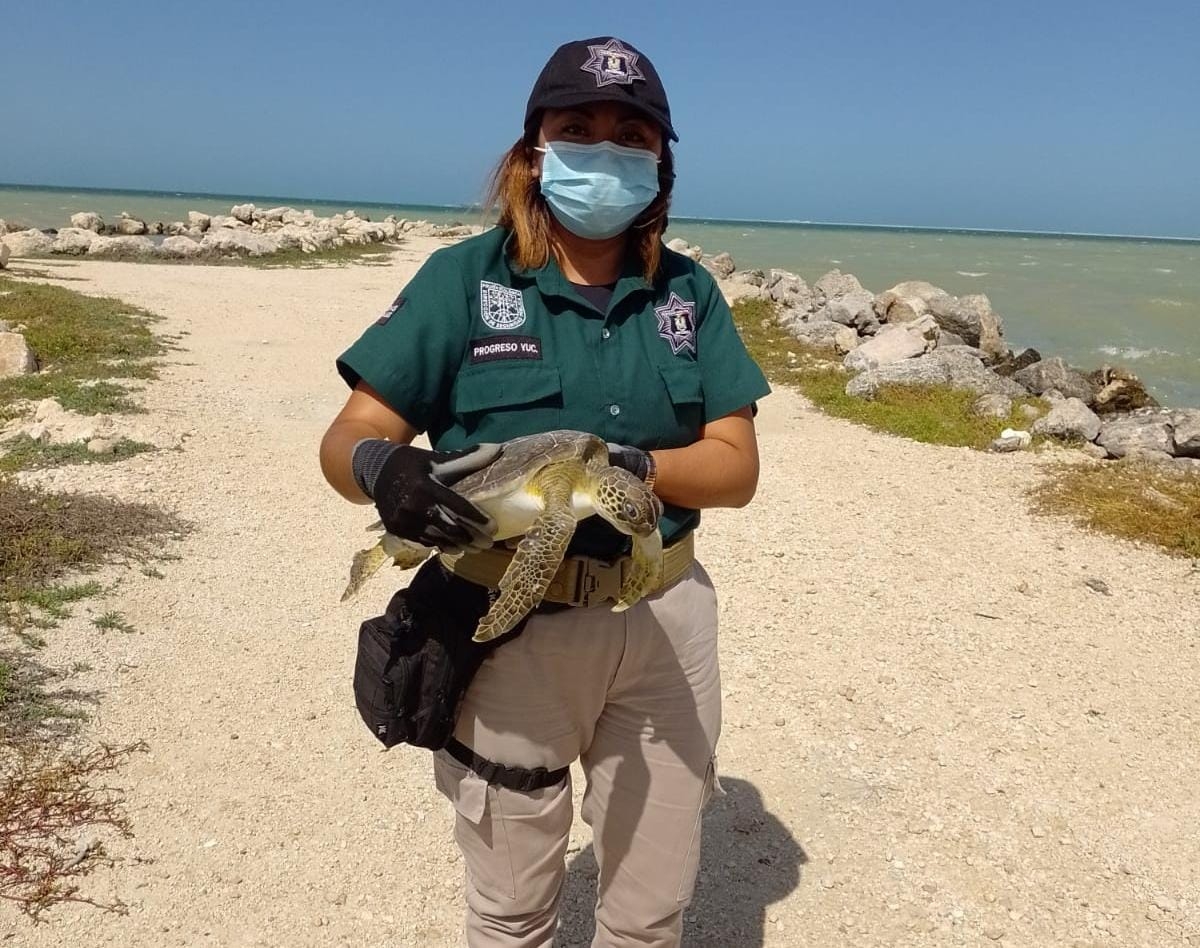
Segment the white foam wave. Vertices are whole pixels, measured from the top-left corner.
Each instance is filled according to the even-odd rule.
[[[1023,261],[1018,264],[1020,266],[1035,266],[1039,265],[1037,260],[1029,260],[1027,261]]]
[[[1183,301],[1169,298],[1151,298],[1150,303],[1158,305],[1177,307],[1182,307],[1185,305]]]
[[[1174,269],[1169,268],[1155,267],[1154,272],[1165,274],[1170,274],[1175,272]]]
[[[966,277],[980,277],[987,276],[989,272],[958,271],[956,271],[957,274]]]
[[[1155,356],[1176,356],[1174,352],[1167,350],[1155,348],[1122,347],[1106,345],[1097,348],[1097,352],[1114,357],[1131,360],[1138,360]]]

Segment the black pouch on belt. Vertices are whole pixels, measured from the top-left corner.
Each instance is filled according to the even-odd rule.
[[[437,750],[451,739],[460,702],[474,675],[490,651],[521,633],[527,620],[523,619],[510,633],[483,644],[471,641],[479,620],[490,608],[489,589],[454,576],[434,557],[422,565],[408,587],[394,594],[384,614],[361,623],[353,682],[356,705],[367,727],[388,748],[402,742]]]

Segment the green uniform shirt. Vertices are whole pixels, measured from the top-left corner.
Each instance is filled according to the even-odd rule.
[[[650,449],[683,447],[698,440],[701,427],[768,394],[770,387],[739,339],[728,307],[709,272],[689,258],[664,249],[661,271],[653,286],[642,279],[640,261],[632,256],[616,285],[606,313],[598,312],[575,291],[553,259],[538,270],[523,270],[512,264],[505,250],[510,232],[497,228],[432,254],[387,312],[338,359],[338,370],[351,388],[362,380],[415,429],[427,431],[435,449],[450,450],[558,429],[592,432],[605,440]],[[699,523],[699,511],[667,504],[660,525],[666,543],[682,535]]]

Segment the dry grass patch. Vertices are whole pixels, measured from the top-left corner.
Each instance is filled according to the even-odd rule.
[[[1176,471],[1161,465],[1123,460],[1090,465],[1060,465],[1053,470],[1051,476],[1032,490],[1036,510],[1046,514],[1065,515],[1081,525],[1122,538],[1152,543],[1173,554],[1200,559],[1200,475]]]

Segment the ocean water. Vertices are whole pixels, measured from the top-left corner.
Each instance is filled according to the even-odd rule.
[[[833,267],[856,275],[866,288],[877,293],[903,280],[926,279],[954,294],[985,293],[1004,322],[1006,339],[1015,347],[1030,346],[1088,369],[1104,363],[1125,365],[1140,375],[1154,395],[1167,406],[1200,406],[1200,241],[981,232],[676,219],[667,237],[682,237],[711,253],[729,251],[740,269],[778,267],[798,273],[811,283]],[[482,223],[482,213],[477,209],[317,201],[300,198],[49,189],[0,185],[0,218],[39,227],[63,227],[73,211],[92,210],[111,220],[121,211],[152,221],[185,219],[188,210],[227,214],[231,204],[251,201],[261,207],[285,204],[327,215],[351,207],[378,220],[388,213],[442,223]]]

